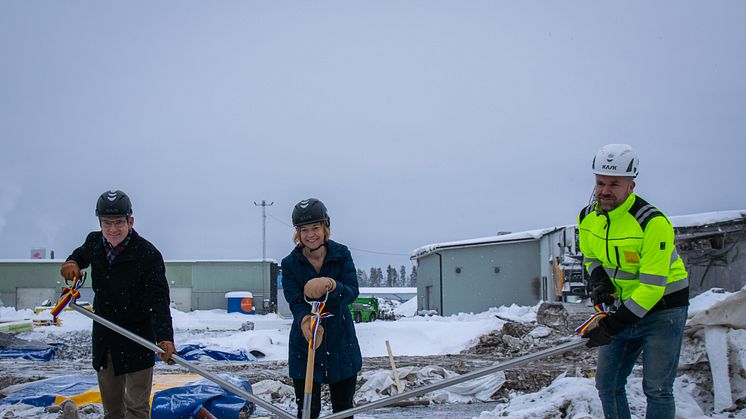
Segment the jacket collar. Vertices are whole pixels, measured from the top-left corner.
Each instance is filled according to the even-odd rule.
[[[615,219],[628,212],[631,207],[634,203],[637,197],[633,192],[621,205],[614,209],[608,212],[609,219]],[[597,202],[596,207],[596,214],[601,215],[605,213],[599,208],[599,204]]]

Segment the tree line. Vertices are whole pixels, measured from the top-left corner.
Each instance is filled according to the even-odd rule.
[[[357,278],[359,287],[416,287],[417,270],[416,266],[412,266],[410,274],[407,274],[405,265],[401,265],[400,269],[398,270],[390,265],[387,266],[385,278],[381,267],[371,267],[369,273],[361,269],[357,269]]]

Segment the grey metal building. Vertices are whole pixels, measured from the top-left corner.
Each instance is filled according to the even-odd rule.
[[[224,294],[229,291],[249,291],[253,293],[255,307],[258,312],[273,311],[277,304],[277,279],[279,267],[275,260],[195,260],[193,261],[165,261],[167,278],[169,282],[171,301],[175,308],[184,311],[203,309],[224,309],[228,306]],[[56,301],[65,284],[59,273],[62,260],[31,260],[0,260],[0,301],[7,306],[13,306],[18,309],[35,307],[45,300]],[[80,300],[93,302],[93,293],[88,281],[81,290]]]
[[[433,310],[442,315],[450,315],[462,312],[478,312],[503,305],[533,305],[542,300],[555,299],[551,296],[556,294],[555,283],[551,280],[555,258],[575,251],[575,226],[563,226],[553,228],[501,235],[476,239],[428,245],[415,250],[411,257],[417,261],[417,276],[418,310]]]

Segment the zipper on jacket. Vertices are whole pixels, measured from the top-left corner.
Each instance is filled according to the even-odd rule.
[[[614,273],[612,280],[612,282],[615,286],[616,288],[616,276],[621,267],[620,264],[620,258],[618,246],[615,246],[616,261],[616,265]],[[622,288],[621,286],[619,287],[620,291],[620,300],[624,299],[623,298],[622,292]]]
[[[600,212],[606,217],[607,223],[605,227],[606,231],[606,235],[605,244],[606,248],[607,260],[611,263],[609,248],[609,241],[610,227],[611,221],[609,215],[607,211]],[[620,267],[619,262],[619,251],[617,246],[615,246],[616,262],[616,266],[614,274],[610,279],[615,288],[617,287],[616,280],[616,276],[618,272]],[[619,287],[620,291],[620,301],[622,298],[622,294],[621,287]]]
[[[610,218],[607,211],[602,211],[602,214],[606,217],[607,223],[605,227],[606,231],[606,237],[605,241],[606,247],[607,261],[611,262],[609,250],[609,242],[610,222],[611,224]]]

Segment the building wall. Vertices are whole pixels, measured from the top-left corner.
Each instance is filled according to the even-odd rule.
[[[59,272],[63,260],[48,260],[24,260],[0,261],[0,299],[4,305],[16,307],[20,309],[32,309],[51,296],[56,300],[66,284]],[[82,291],[83,296],[91,295],[90,283],[86,282]]]
[[[277,268],[274,261],[166,261],[166,275],[171,291],[171,300],[178,309],[186,311],[200,309],[227,308],[225,293],[229,291],[251,291],[254,295],[254,305],[259,312],[273,308],[276,303],[276,291],[271,288],[276,285]],[[4,305],[13,306],[19,309],[30,308],[41,303],[49,295],[59,296],[65,284],[59,273],[62,260],[35,260],[9,261],[0,261],[0,299]],[[81,291],[81,299],[92,302],[93,296],[89,278]]]
[[[450,315],[462,312],[481,312],[493,307],[512,304],[525,305],[535,305],[540,299],[540,276],[541,270],[537,260],[539,253],[539,239],[517,242],[505,242],[486,245],[438,250],[418,259],[418,310],[434,310],[443,315]],[[441,274],[443,292],[441,301]]]
[[[262,312],[271,308],[276,302],[271,299],[272,295],[270,274],[272,270],[271,262],[230,262],[201,261],[193,263],[192,304],[193,309],[227,308],[227,301],[224,294],[229,291],[252,291],[255,309]]]

